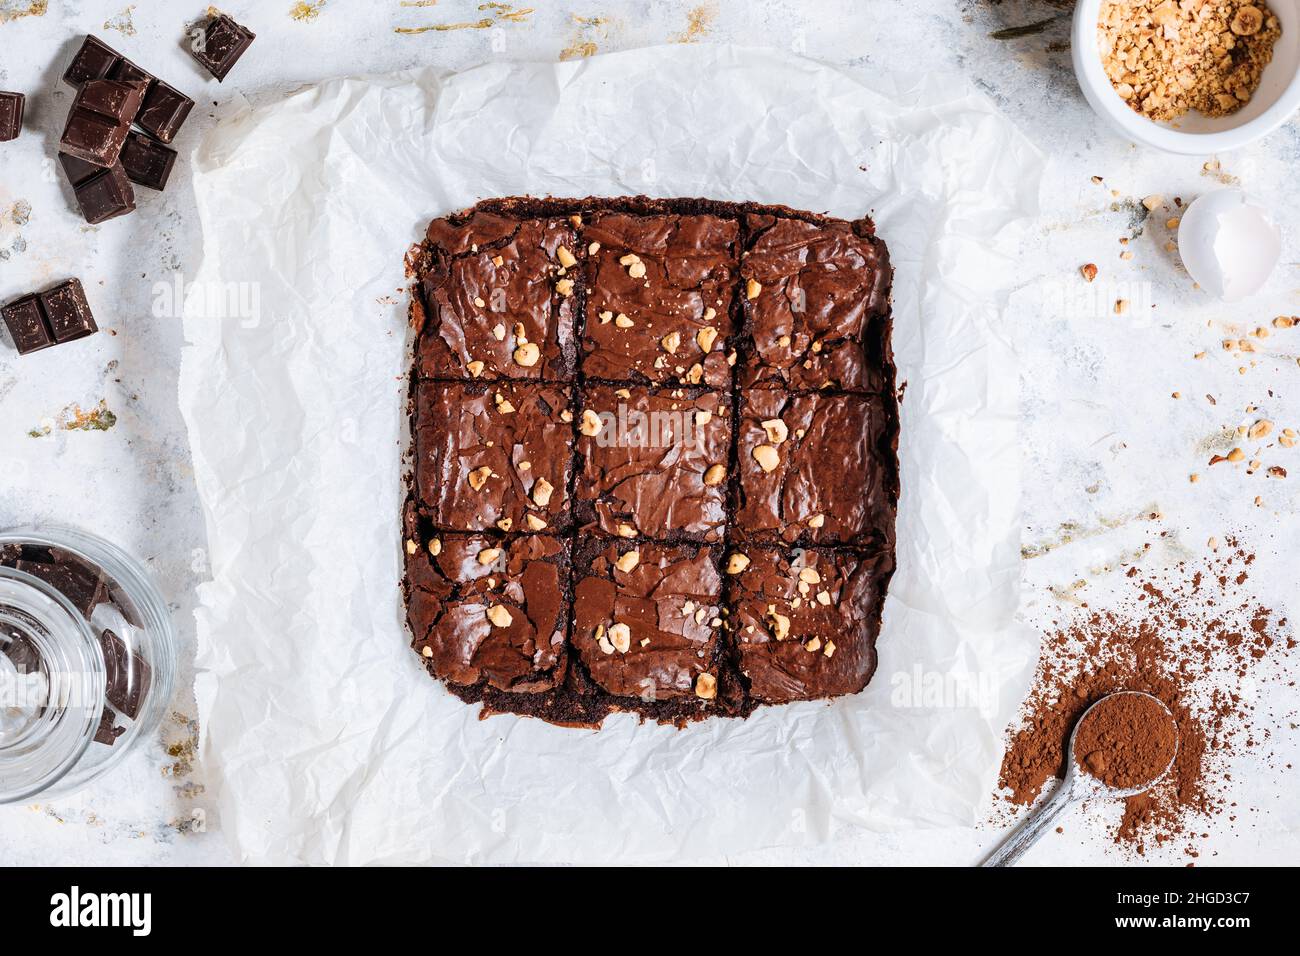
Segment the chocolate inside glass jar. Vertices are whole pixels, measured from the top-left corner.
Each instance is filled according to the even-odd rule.
[[[123,552],[108,543],[79,532],[0,532],[0,804],[55,790],[74,790],[119,761],[137,740],[150,736],[160,721],[170,695],[174,665],[172,634],[166,606],[142,568]]]

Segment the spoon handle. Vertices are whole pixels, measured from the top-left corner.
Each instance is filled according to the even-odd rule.
[[[1050,828],[1057,818],[1075,800],[1073,781],[1068,779],[1060,784],[1052,795],[1031,812],[1012,832],[1009,837],[980,865],[984,867],[1000,867],[1011,866]]]

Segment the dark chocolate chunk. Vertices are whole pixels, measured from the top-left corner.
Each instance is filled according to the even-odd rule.
[[[190,47],[193,57],[220,82],[224,79],[255,38],[255,34],[223,13],[210,21],[201,37]]]
[[[28,295],[3,307],[2,314],[19,354],[26,354],[42,350],[55,344],[52,333],[46,324],[37,295]]]
[[[161,143],[171,143],[194,106],[194,100],[183,94],[162,80],[155,80],[149,88],[135,120],[136,124]]]
[[[39,298],[47,321],[57,344],[85,337],[98,331],[79,279],[73,278],[41,294]]]
[[[106,697],[109,703],[129,719],[136,719],[140,711],[140,703],[147,693],[151,682],[151,668],[141,656],[132,652],[116,634],[109,630],[103,630],[100,640],[106,667]]]
[[[36,645],[27,637],[18,636],[7,640],[2,647],[3,652],[10,660],[19,674],[33,674],[42,670],[42,657]]]
[[[156,139],[164,143],[172,141],[194,106],[193,100],[124,57],[95,37],[88,36],[64,76],[65,80],[76,87],[91,79],[107,79],[142,82],[147,85],[143,101],[134,122]]]
[[[100,718],[100,722],[94,737],[94,742],[106,745],[112,746],[118,737],[125,733],[125,728],[120,726],[114,726],[115,716],[110,708],[105,706]]]
[[[130,131],[121,151],[120,162],[131,182],[157,190],[164,189],[172,171],[178,154],[171,148],[136,131]]]
[[[121,162],[106,168],[92,167],[96,173],[74,185],[74,192],[86,223],[97,224],[130,213],[136,209],[134,193],[128,174]],[[66,157],[77,162],[74,157]]]
[[[155,81],[155,77],[131,61],[119,55],[119,59],[109,72],[108,78],[128,82],[142,82],[146,84],[146,88],[150,87]]]
[[[73,278],[46,292],[25,296],[3,307],[0,311],[20,354],[26,354],[94,333],[97,328],[79,280]]]
[[[88,618],[96,606],[106,600],[106,592],[102,576],[83,567],[57,563],[51,564],[23,560],[17,563],[17,569],[42,580],[65,597],[79,613]]]
[[[21,132],[25,101],[25,96],[21,93],[0,91],[0,143],[16,139]]]
[[[59,153],[59,161],[68,179],[74,190],[79,186],[94,176],[104,171],[104,168],[87,162],[74,156],[64,153]]]
[[[139,81],[105,80],[88,80],[80,89],[68,118],[60,144],[60,151],[101,167],[111,166],[116,162],[128,131],[141,105],[146,84]]]
[[[111,71],[122,58],[119,54],[96,37],[88,35],[66,70],[63,76],[64,81],[77,88],[89,80],[109,78]]]

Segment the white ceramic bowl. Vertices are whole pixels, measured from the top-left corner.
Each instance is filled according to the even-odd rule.
[[[1300,0],[1266,0],[1266,5],[1277,15],[1283,31],[1254,96],[1242,109],[1226,117],[1209,118],[1193,111],[1172,122],[1156,122],[1132,110],[1114,89],[1103,68],[1098,49],[1097,25],[1103,0],[1077,0],[1072,29],[1072,60],[1079,83],[1089,104],[1120,136],[1164,151],[1183,154],[1211,154],[1236,149],[1269,133],[1287,121],[1300,105]]]

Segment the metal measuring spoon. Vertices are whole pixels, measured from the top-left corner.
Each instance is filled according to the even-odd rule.
[[[1002,845],[982,863],[983,867],[1011,866],[1028,850],[1069,806],[1088,797],[1099,796],[1126,798],[1146,792],[1169,772],[1177,755],[1179,742],[1175,723],[1175,747],[1168,763],[1158,776],[1138,787],[1125,789],[1109,787],[1090,774],[1080,772],[1075,752],[1075,738],[1087,715],[1102,702],[1123,694],[1139,695],[1154,700],[1173,722],[1173,715],[1164,703],[1152,695],[1137,691],[1120,691],[1101,698],[1088,707],[1076,722],[1069,741],[1065,778],[1052,795],[1031,812],[1012,832]]]

